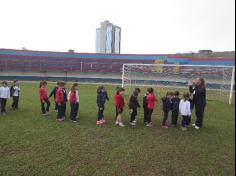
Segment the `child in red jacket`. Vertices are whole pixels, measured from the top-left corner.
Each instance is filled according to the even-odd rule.
[[[147,112],[148,110],[147,117],[147,125],[145,126],[149,127],[152,127],[152,117],[151,119],[154,108],[155,110],[157,100],[154,94],[154,92],[153,88],[148,88],[147,90],[148,94],[146,98],[147,104]]]
[[[78,112],[77,107],[78,103],[77,90],[78,85],[77,83],[73,83],[71,90],[68,95],[68,101],[70,102],[71,110],[70,117],[72,122],[77,122],[76,118],[77,114],[77,110]]]
[[[46,90],[47,82],[45,81],[41,81],[43,82],[40,82],[39,90],[39,94],[41,105],[41,107],[42,115],[47,116],[49,115],[50,102],[49,101],[47,93],[47,88]],[[46,110],[45,107],[45,103],[46,105]]]
[[[64,97],[64,92],[63,88],[65,87],[65,82],[60,82],[58,88],[56,92],[56,103],[58,104],[58,108],[57,121],[61,122],[62,121],[65,119],[64,112],[64,106],[66,102],[65,95]]]
[[[114,97],[115,105],[116,109],[116,113],[117,115],[115,124],[121,127],[124,127],[125,126],[122,121],[122,115],[124,108],[125,105],[124,96],[125,89],[121,88],[120,87],[117,91],[116,95]]]

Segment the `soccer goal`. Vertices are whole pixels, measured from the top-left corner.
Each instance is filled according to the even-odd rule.
[[[131,88],[137,86],[154,87],[158,87],[158,89],[170,90],[174,90],[187,91],[188,87],[188,82],[200,77],[206,79],[207,97],[208,100],[215,100],[228,101],[230,105],[233,103],[235,95],[235,66],[221,66],[199,65],[185,65],[163,64],[123,64],[122,83],[122,87],[127,88]]]

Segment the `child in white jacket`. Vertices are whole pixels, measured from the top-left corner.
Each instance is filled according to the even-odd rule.
[[[8,86],[7,87],[7,83],[8,82],[4,81],[3,80],[2,85],[0,88],[0,96],[1,108],[1,112],[4,116],[6,113],[6,107],[7,99],[11,98],[10,97],[10,90]]]
[[[183,96],[183,98],[180,102],[179,107],[179,111],[182,116],[182,119],[181,128],[184,132],[185,131],[187,130],[186,125],[187,127],[187,121],[191,115],[191,105],[189,100],[190,96],[190,94],[189,93],[185,93]]]
[[[76,98],[75,109],[75,114],[76,120],[78,118],[79,104],[80,98],[79,97],[79,93],[78,89],[75,90],[76,94]],[[70,100],[71,96],[69,95],[71,95],[71,91],[70,91],[67,96],[68,101],[71,102]],[[78,83],[73,83],[72,86],[78,87]]]

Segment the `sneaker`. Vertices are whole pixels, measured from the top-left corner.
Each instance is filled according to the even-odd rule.
[[[117,120],[115,123],[116,126],[120,124],[119,123]]]
[[[197,126],[193,127],[197,130],[199,130],[201,128]]]
[[[183,131],[187,131],[187,128],[185,127],[181,127],[182,132]]]
[[[64,120],[60,119],[56,119],[57,122],[62,122]]]
[[[47,113],[45,113],[41,115],[45,116],[49,116],[48,115]]]
[[[133,123],[137,123],[137,122],[136,118],[133,122]]]
[[[54,110],[54,112],[58,113],[58,110]]]
[[[153,124],[151,123],[149,123],[145,126],[149,127],[153,127]]]
[[[132,126],[136,126],[136,123],[134,122],[130,122],[131,127]]]
[[[192,127],[195,127],[196,125],[197,124],[192,124]]]
[[[102,123],[102,121],[97,121],[96,123],[97,125],[101,125]]]
[[[104,123],[107,121],[104,119],[102,119],[101,122]]]
[[[119,124],[119,127],[125,127],[125,126],[121,121]]]

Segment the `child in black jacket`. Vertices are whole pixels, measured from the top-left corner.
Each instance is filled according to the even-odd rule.
[[[146,92],[143,98],[143,102],[144,116],[144,123],[147,124],[148,122],[148,118],[147,120],[148,116],[148,111],[147,98],[148,92]]]
[[[105,105],[106,101],[109,101],[109,98],[104,86],[99,86],[97,90],[97,100],[96,100],[98,107],[97,125],[100,125],[105,123],[104,115],[103,112],[104,114]]]
[[[166,129],[169,128],[167,124],[168,117],[169,113],[170,110],[171,112],[172,104],[171,99],[173,95],[173,93],[171,92],[167,92],[166,96],[162,98],[163,107],[163,111],[164,115],[162,123],[162,128]]]
[[[57,82],[57,84],[53,89],[49,95],[49,98],[53,96],[55,104],[55,110],[57,113],[58,109],[58,104],[56,102],[56,93],[58,89],[59,85],[59,82]]]
[[[173,98],[171,99],[172,103],[172,124],[174,128],[177,126],[178,119],[179,113],[179,104],[180,102],[179,93],[180,92],[176,91],[175,90]]]
[[[140,108],[141,107],[138,101],[138,96],[140,92],[140,89],[139,88],[135,88],[135,89],[132,96],[130,98],[129,103],[129,107],[131,115],[130,120],[130,125],[135,126],[136,124],[137,108]]]
[[[66,116],[66,104],[68,100],[67,97],[67,93],[65,85],[62,89],[63,90],[63,94],[65,102],[63,105],[63,117],[65,120]],[[64,84],[66,85],[65,81]]]

